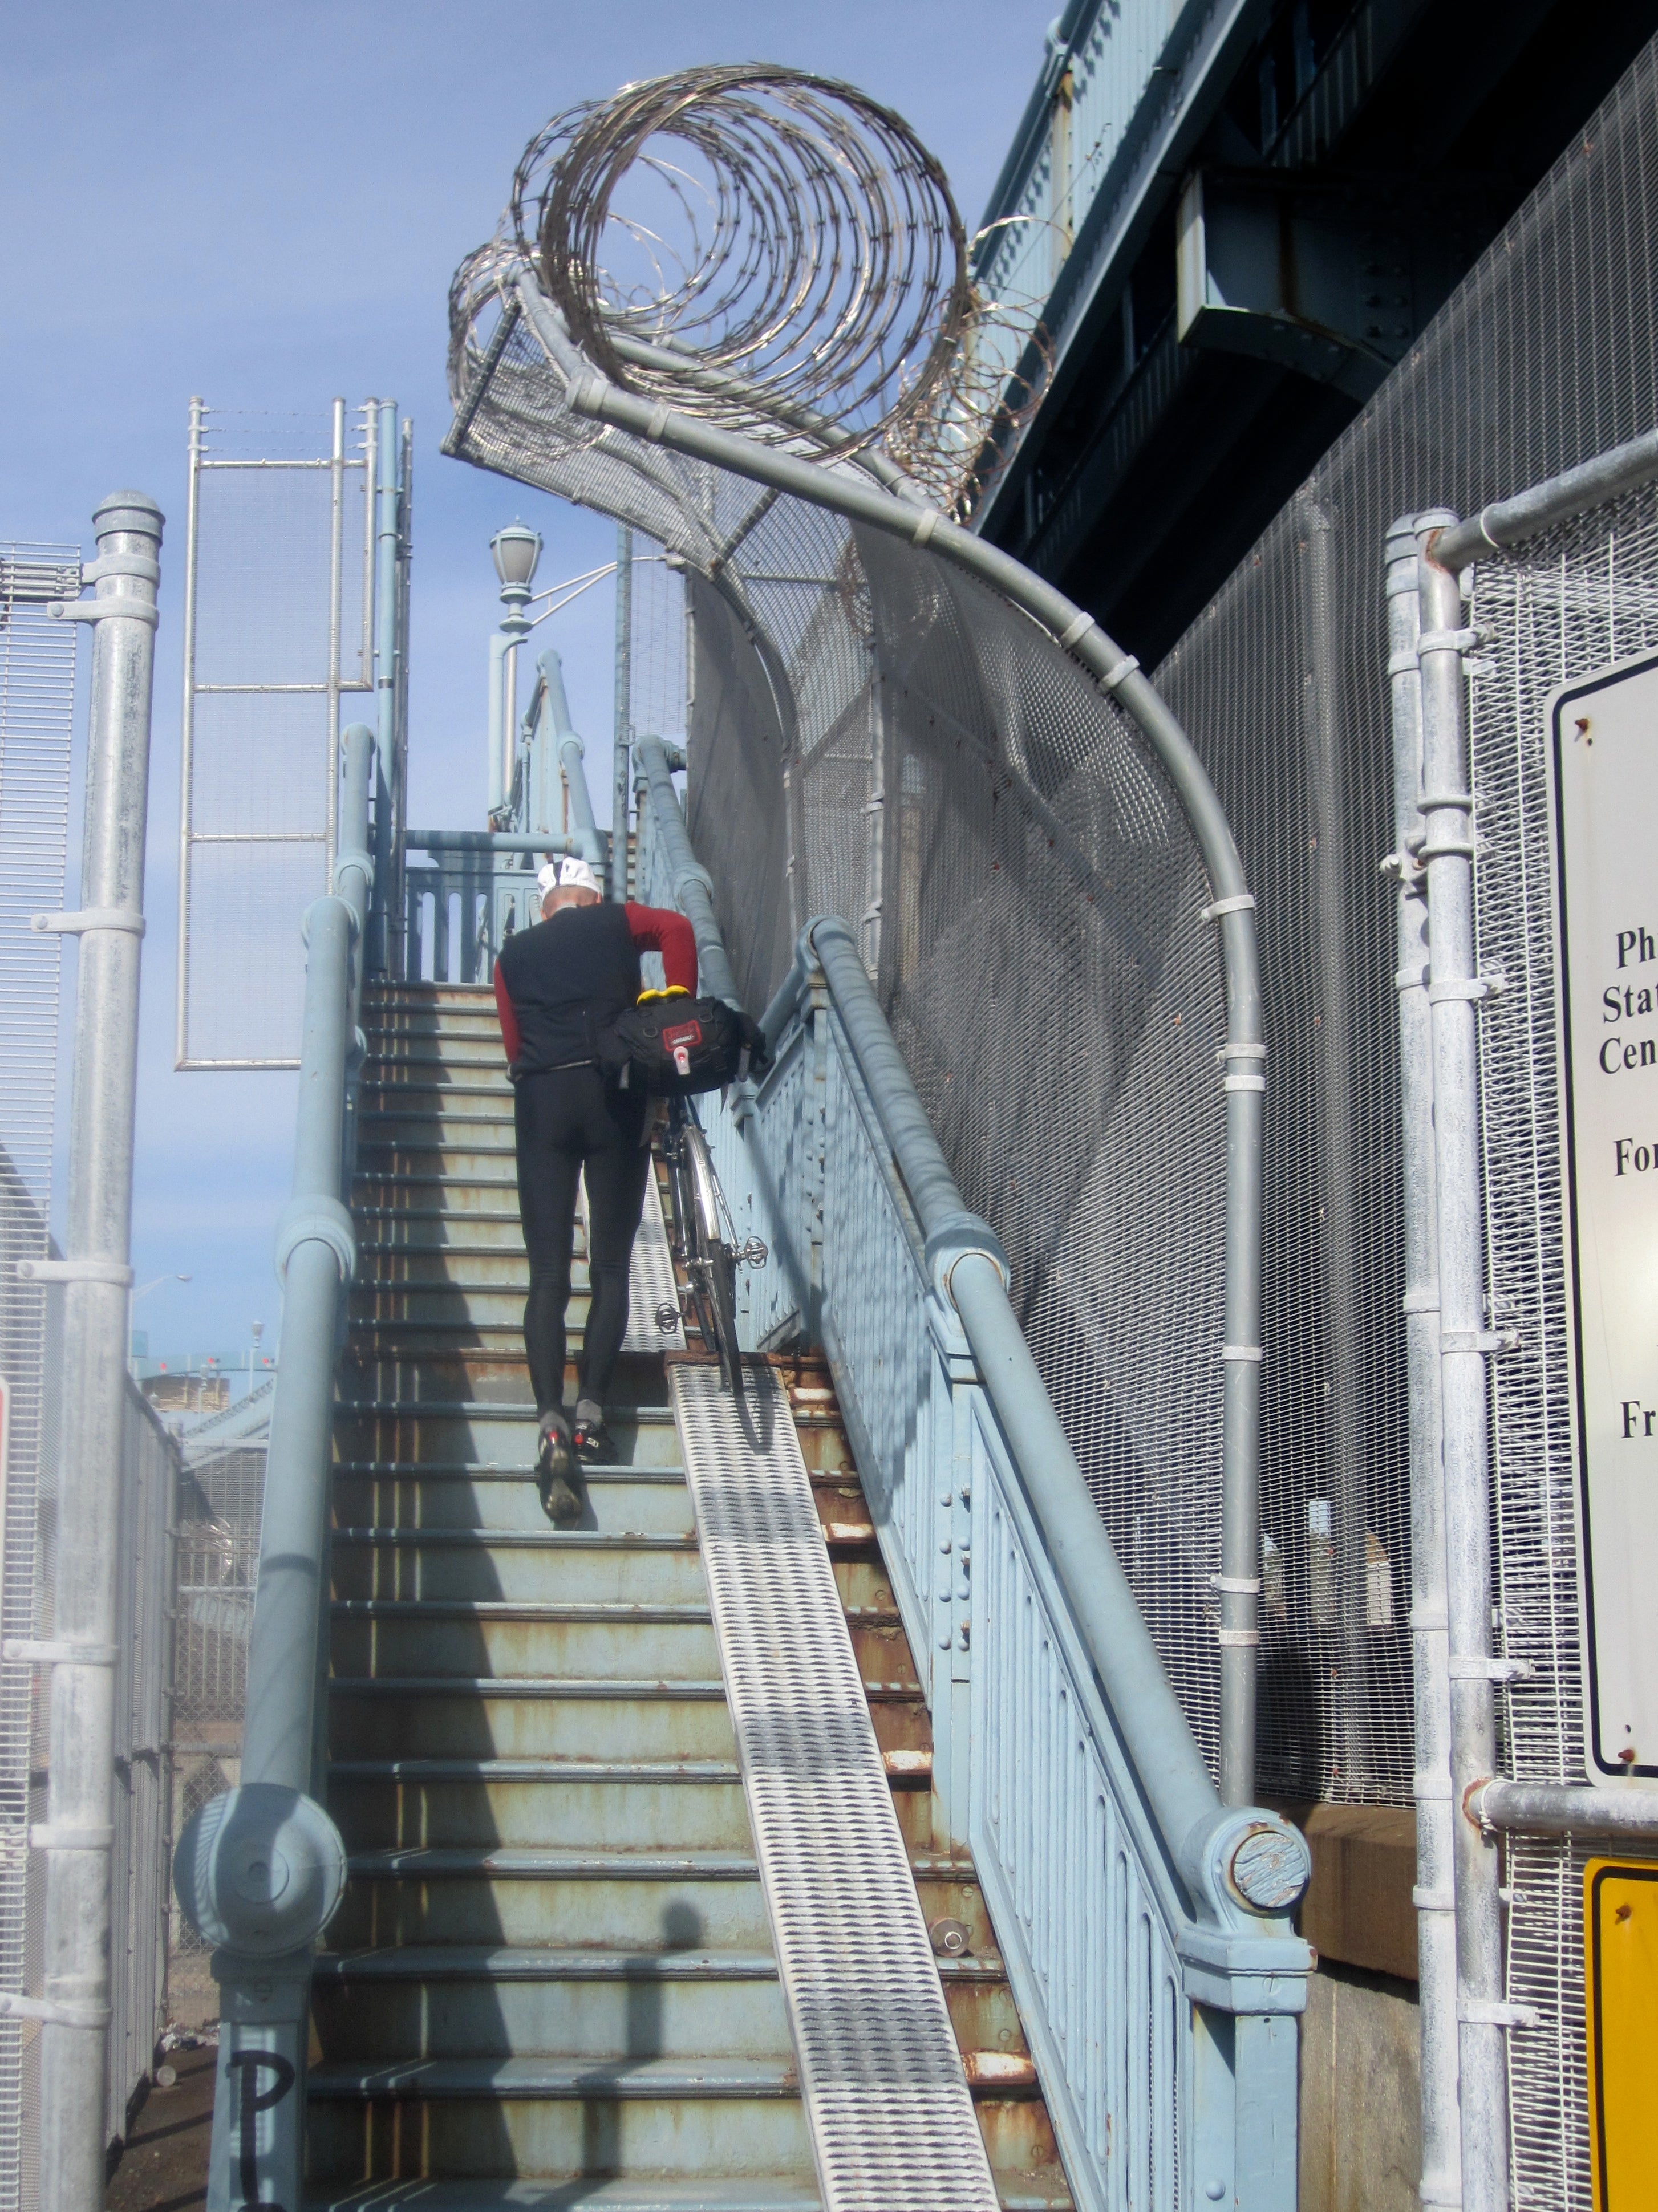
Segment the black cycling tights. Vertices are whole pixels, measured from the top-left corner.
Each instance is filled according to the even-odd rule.
[[[651,1152],[640,1140],[647,1102],[607,1088],[595,1067],[586,1066],[528,1074],[516,1085],[515,1114],[519,1206],[531,1272],[524,1326],[531,1380],[539,1413],[562,1406],[566,1350],[566,1306],[569,1296],[578,1176],[586,1169],[592,1299],[580,1364],[579,1396],[604,1404],[629,1319],[629,1269],[633,1243],[641,1216]]]

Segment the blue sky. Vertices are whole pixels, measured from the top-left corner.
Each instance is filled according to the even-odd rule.
[[[9,10],[0,98],[0,538],[90,541],[90,511],[113,488],[148,489],[168,514],[156,684],[133,1252],[138,1281],[182,1270],[193,1280],[155,1288],[134,1316],[156,1352],[241,1354],[254,1317],[276,1334],[280,1304],[269,1255],[291,1166],[295,1079],[286,1075],[178,1075],[172,1069],[180,594],[187,398],[194,392],[224,408],[313,412],[336,396],[396,396],[416,440],[410,702],[410,811],[425,826],[480,822],[485,637],[498,612],[486,541],[501,522],[520,514],[546,536],[541,584],[610,557],[610,525],[438,456],[448,416],[444,388],[445,297],[454,264],[492,230],[521,149],[551,112],[631,80],[709,60],[768,58],[852,80],[904,113],[947,167],[969,228],[976,222],[1041,63],[1042,33],[1056,0],[993,6],[981,0],[774,0],[771,5],[621,0],[610,6],[404,4],[160,5],[137,10],[93,0],[72,12]],[[601,587],[555,628],[597,793],[608,788],[611,603]]]

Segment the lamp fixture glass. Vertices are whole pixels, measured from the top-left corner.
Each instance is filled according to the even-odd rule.
[[[525,590],[531,582],[543,548],[543,542],[538,532],[516,521],[501,529],[489,543],[496,573],[504,589]]]

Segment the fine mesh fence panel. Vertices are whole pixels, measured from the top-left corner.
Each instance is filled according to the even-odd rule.
[[[1533,1670],[1503,1692],[1509,1770],[1521,1778],[1556,1784],[1586,1781],[1576,1510],[1557,1046],[1556,970],[1546,759],[1549,696],[1558,686],[1658,646],[1658,489],[1649,486],[1476,569],[1472,609],[1490,668],[1472,686],[1471,734],[1479,857],[1475,876],[1479,969],[1503,971],[1508,986],[1480,1018],[1489,1290],[1495,1323],[1517,1332],[1517,1351],[1492,1364],[1493,1453],[1503,1650]],[[1521,1840],[1510,1858],[1509,1983],[1514,1996],[1543,2014],[1542,2026],[1509,2035],[1516,2179],[1522,2204],[1561,2208],[1589,2203],[1582,1938],[1583,1852],[1553,1838]]]
[[[173,1645],[173,1710],[171,1812],[175,1834],[202,1805],[237,1782],[246,1700],[246,1656],[256,1579],[265,1463],[264,1449],[243,1446],[225,1450],[180,1472],[178,1493]],[[216,2018],[218,1999],[210,1966],[210,1950],[173,1905],[169,1931],[170,2009],[174,2021],[197,2027]]]
[[[1011,1256],[1014,1305],[1206,1755],[1216,1757],[1218,1676],[1210,1576],[1218,1567],[1224,1146],[1217,1053],[1225,1026],[1216,930],[1199,918],[1209,891],[1185,818],[1142,739],[1054,643],[995,594],[935,559],[780,498],[750,534],[725,591],[696,580],[689,821],[750,1004],[768,997],[792,956],[793,924],[827,909],[857,923],[865,959],[967,1202],[990,1218]],[[768,652],[749,643],[757,615]]]
[[[331,417],[233,416],[195,406],[192,421],[187,571],[178,1057],[181,1066],[297,1065],[305,958],[296,922],[306,904],[327,889],[335,842],[336,787],[342,698],[370,689],[372,409],[349,434],[342,402]]]
[[[636,544],[632,563],[633,621],[630,659],[629,727],[637,733],[683,739],[687,695],[684,578],[680,571],[669,566],[662,548]]]
[[[6,1637],[30,1638],[42,1628],[36,1504],[50,1427],[46,1375],[52,1319],[62,1297],[17,1280],[17,1261],[47,1256],[56,1091],[61,939],[30,930],[31,915],[63,908],[77,627],[47,618],[46,602],[78,593],[81,556],[71,546],[0,544],[0,1367],[3,1504],[0,1625]],[[0,1668],[0,1990],[38,1990],[39,1960],[27,1941],[39,1869],[26,1847],[36,1723],[36,1677],[27,1665]],[[38,2031],[10,2017],[0,2019],[0,2212],[33,2203],[36,2179],[33,2124]]]
[[[120,1556],[115,1707],[115,1839],[112,1859],[111,2021],[106,2125],[108,2137],[125,2136],[131,2101],[150,2075],[158,2039],[166,2022],[172,1806],[169,1694],[172,1676],[173,1513],[179,1464],[179,1448],[134,1384],[128,1384],[123,1407]]]

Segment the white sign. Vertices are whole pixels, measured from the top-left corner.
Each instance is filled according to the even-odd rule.
[[[1552,696],[1548,724],[1569,1325],[1583,1620],[1587,1772],[1594,1781],[1658,1774],[1658,656],[1647,656]]]

